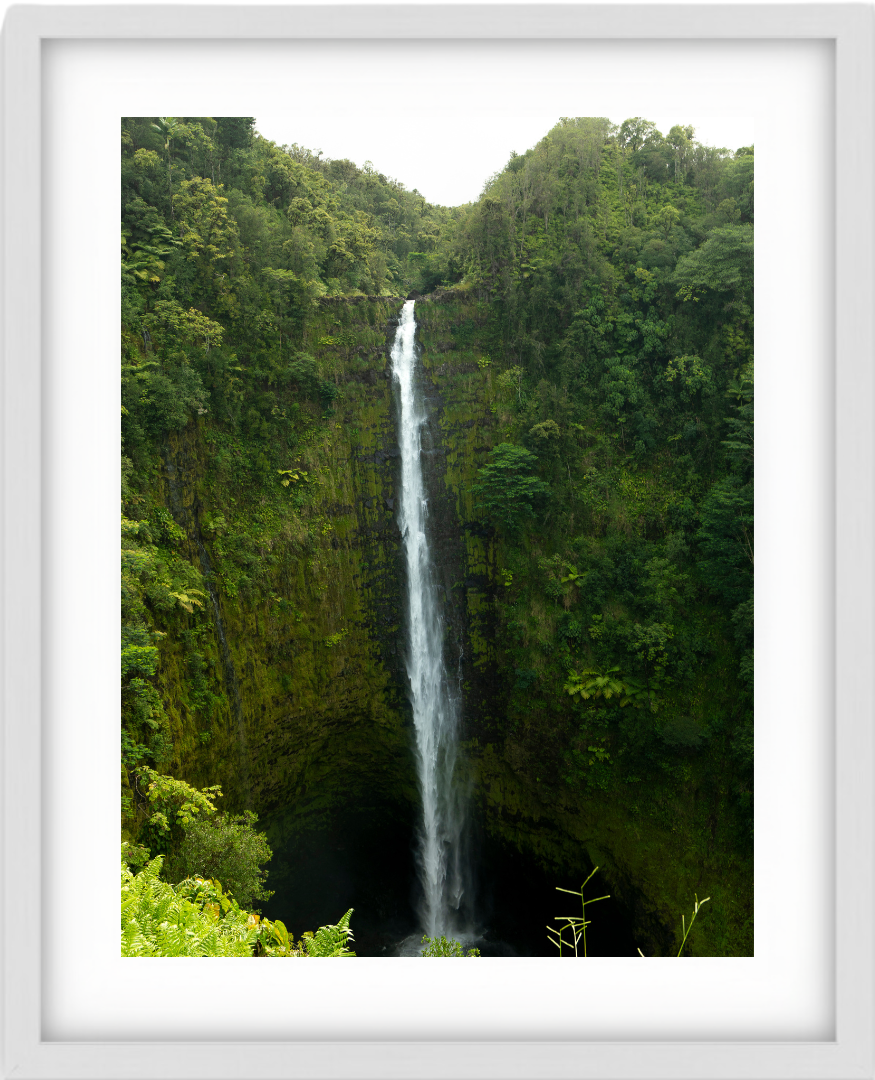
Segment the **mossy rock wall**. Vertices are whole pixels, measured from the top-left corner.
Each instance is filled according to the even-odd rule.
[[[409,746],[399,619],[403,573],[395,511],[397,439],[387,351],[401,301],[360,299],[324,303],[309,325],[306,345],[338,388],[333,415],[316,418],[287,465],[300,477],[284,487],[280,474],[268,479],[252,499],[234,484],[232,462],[240,448],[204,417],[166,441],[156,473],[157,494],[186,533],[187,557],[204,573],[208,588],[200,634],[188,649],[180,634],[169,634],[162,645],[163,690],[172,722],[176,758],[171,769],[195,785],[222,784],[226,807],[255,809],[261,816],[292,807],[297,829],[315,828],[330,818],[338,804],[382,792],[387,801],[412,803],[416,795]],[[208,709],[194,700],[191,673],[192,654],[206,670]],[[258,585],[240,586],[249,566]]]

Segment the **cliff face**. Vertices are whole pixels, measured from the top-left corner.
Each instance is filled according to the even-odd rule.
[[[233,479],[234,444],[223,441],[205,417],[166,440],[155,473],[155,493],[185,532],[184,555],[203,573],[208,596],[198,628],[170,634],[162,641],[160,677],[172,724],[176,758],[171,766],[195,785],[222,784],[227,804],[265,814],[293,805],[299,828],[306,829],[329,817],[339,798],[354,800],[360,792],[387,791],[394,800],[413,800],[414,788],[405,726],[407,709],[401,681],[400,625],[402,570],[394,509],[397,443],[386,347],[398,302],[324,303],[309,333],[338,390],[333,416],[315,421],[289,457],[287,474],[270,477],[254,500],[245,500]],[[194,697],[192,667],[211,698],[208,711]]]
[[[304,342],[337,389],[333,412],[306,424],[284,470],[265,478],[253,498],[235,484],[235,445],[204,416],[167,440],[154,469],[154,495],[184,531],[184,556],[205,575],[206,593],[202,617],[161,643],[160,687],[173,728],[175,758],[164,768],[198,786],[222,784],[226,807],[258,811],[276,849],[305,834],[328,830],[365,807],[375,820],[414,823],[417,794],[410,744],[403,655],[404,572],[397,521],[397,435],[388,353],[401,300],[323,301]],[[465,687],[464,740],[476,829],[493,844],[520,850],[559,877],[599,865],[611,892],[631,913],[635,935],[645,952],[668,952],[681,912],[689,912],[694,892],[713,896],[713,917],[698,927],[692,951],[705,956],[751,953],[749,866],[723,834],[719,801],[706,781],[707,760],[683,760],[686,780],[649,778],[646,797],[635,778],[610,792],[570,785],[559,774],[572,711],[567,698],[530,690],[509,615],[512,608],[538,609],[539,599],[509,566],[503,544],[477,514],[469,489],[488,451],[504,437],[500,394],[489,358],[479,344],[488,302],[469,293],[450,292],[420,299],[416,309],[431,418],[424,440],[433,549],[447,614],[447,658]]]

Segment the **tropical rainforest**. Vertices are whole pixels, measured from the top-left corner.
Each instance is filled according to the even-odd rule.
[[[702,146],[688,125],[662,133],[644,119],[565,118],[487,181],[476,203],[443,208],[374,168],[262,138],[252,117],[124,117],[121,124],[121,741],[122,947],[123,955],[391,956],[390,942],[417,928],[411,909],[419,809],[404,658],[404,566],[398,522],[399,450],[389,353],[404,300],[413,297],[419,353],[430,416],[427,475],[436,575],[445,610],[444,653],[463,698],[457,773],[469,803],[466,847],[480,917],[511,954],[557,955],[543,925],[555,916],[557,886],[575,890],[598,867],[594,888],[612,898],[587,911],[593,952],[676,956],[695,897],[709,896],[683,955],[753,955],[753,149]],[[445,938],[425,955],[466,955]],[[598,945],[599,922],[616,932]]]

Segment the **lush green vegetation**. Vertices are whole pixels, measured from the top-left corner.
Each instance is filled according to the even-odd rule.
[[[123,844],[121,868],[121,956],[126,957],[192,956],[285,957],[343,957],[356,955],[347,948],[354,938],[350,927],[351,909],[335,924],[323,926],[315,933],[305,933],[296,945],[283,923],[260,919],[258,914],[244,910],[232,896],[226,894],[218,881],[197,876],[173,885],[161,879],[163,856],[149,860],[137,873],[132,867],[131,853]]]
[[[162,856],[157,856],[135,875],[125,862],[123,853],[121,876],[121,909],[122,913],[121,956],[251,956],[258,938],[257,918],[226,901],[224,905],[213,901],[211,892],[202,881],[184,882],[174,886],[161,880]]]
[[[211,904],[184,882],[217,879],[243,914],[270,897],[265,871],[272,852],[257,819],[296,800],[311,823],[329,820],[337,804],[333,772],[350,792],[378,787],[409,800],[401,709],[388,662],[398,617],[393,611],[392,481],[385,471],[392,408],[383,374],[388,322],[410,289],[431,294],[417,309],[426,365],[444,400],[447,471],[466,559],[465,624],[473,680],[495,678],[488,711],[472,703],[468,751],[480,774],[490,826],[557,866],[594,820],[665,921],[681,893],[710,889],[713,952],[743,953],[752,949],[753,548],[753,149],[714,150],[681,125],[663,135],[645,120],[566,119],[487,182],[478,203],[447,210],[374,170],[263,140],[249,118],[165,117],[122,120],[122,824],[139,888],[185,927]],[[210,930],[213,947],[256,948],[234,919]],[[305,955],[283,928],[257,946],[267,955]],[[520,824],[550,813],[558,840]],[[146,956],[158,938],[142,928],[129,939]],[[219,781],[229,809],[218,811]]]
[[[494,417],[492,438],[498,442],[471,485],[475,511],[497,528],[505,587],[496,592],[501,662],[514,672],[518,690],[510,709],[540,776],[559,774],[570,787],[608,794],[663,778],[707,796],[704,818],[730,816],[736,849],[745,850],[752,836],[753,446],[753,150],[719,151],[694,143],[692,130],[675,126],[666,137],[638,118],[615,128],[604,119],[563,119],[534,149],[512,157],[440,248],[465,263],[456,326],[445,326],[435,307],[425,317],[435,338],[449,332],[457,349],[478,360]]]

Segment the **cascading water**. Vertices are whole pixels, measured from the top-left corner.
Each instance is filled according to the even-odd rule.
[[[454,782],[457,751],[459,700],[448,680],[443,659],[443,618],[430,555],[427,531],[428,511],[422,464],[422,431],[427,419],[416,361],[414,301],[406,301],[391,352],[392,368],[400,397],[399,442],[401,454],[401,492],[399,523],[406,555],[408,590],[407,665],[415,731],[415,748],[422,807],[417,859],[422,895],[419,911],[423,932],[431,937],[460,931],[456,924],[464,892],[461,839],[464,816],[463,800]]]

